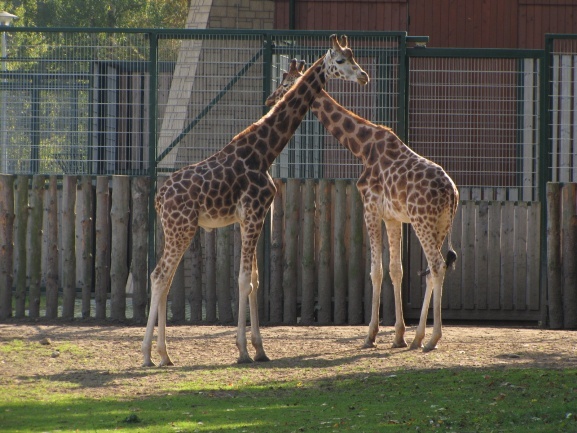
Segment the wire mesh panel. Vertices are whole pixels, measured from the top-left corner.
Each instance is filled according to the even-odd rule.
[[[196,33],[187,35],[164,35],[159,41],[158,114],[158,170],[170,171],[188,164],[200,161],[224,147],[233,137],[257,120],[263,115],[263,57],[264,49],[263,36],[259,34],[237,35]]]
[[[549,86],[550,90],[549,103],[549,126],[550,142],[551,180],[555,182],[577,182],[577,35],[566,35],[560,36],[550,35],[551,40],[547,45],[549,49]]]
[[[368,74],[371,80],[367,86],[340,80],[329,80],[326,89],[334,99],[346,108],[365,118],[377,123],[396,128],[398,119],[399,63],[399,55],[401,43],[399,36],[349,36],[349,43],[359,64]],[[311,112],[309,112],[287,147],[277,159],[273,167],[273,176],[285,178],[355,178],[359,176],[362,165],[350,152],[328,133]],[[327,35],[318,36],[286,34],[280,34],[273,37],[272,91],[278,86],[291,59],[304,60],[309,67],[330,48]]]
[[[417,152],[443,166],[463,192],[475,191],[475,198],[462,194],[462,199],[538,200],[539,79],[539,60],[535,58],[515,56],[500,58],[476,57],[472,56],[460,57],[456,52],[445,56],[426,57],[426,53],[410,59],[409,120],[409,144]]]
[[[14,30],[3,33],[3,53],[1,78],[0,151],[2,173],[86,174],[143,172],[147,165],[146,119],[144,105],[147,78],[145,72],[149,54],[147,39],[144,34],[57,32],[37,31],[20,32]]]

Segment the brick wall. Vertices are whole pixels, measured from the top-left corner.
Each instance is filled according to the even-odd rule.
[[[213,0],[210,15],[209,28],[240,29],[272,29],[274,22],[274,0]]]

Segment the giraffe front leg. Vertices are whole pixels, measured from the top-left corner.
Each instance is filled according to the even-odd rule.
[[[365,209],[365,220],[369,236],[371,252],[371,277],[373,290],[372,295],[371,319],[368,332],[363,348],[372,348],[376,347],[376,339],[379,329],[379,317],[381,290],[383,274],[382,261],[382,253],[381,246],[382,242],[381,221],[379,217],[371,213]]]
[[[253,361],[249,354],[247,349],[246,330],[246,310],[249,294],[251,290],[251,286],[249,273],[243,265],[242,256],[241,259],[241,263],[239,275],[239,292],[238,319],[236,343],[239,353],[237,363],[241,364],[254,362]]]
[[[156,323],[158,308],[158,293],[153,284],[152,289],[152,295],[150,309],[147,324],[145,335],[142,344],[141,349],[143,357],[143,367],[152,367],[156,366],[151,357],[152,342],[155,324]]]
[[[258,362],[268,362],[270,360],[266,354],[264,349],[260,332],[258,312],[258,293],[259,285],[256,252],[253,257],[251,280],[252,284],[252,289],[249,295],[249,302],[251,325],[251,342],[256,351],[254,360]]]
[[[147,325],[141,348],[143,359],[142,367],[153,367],[157,365],[151,360],[152,341],[155,327],[158,315],[160,300],[163,291],[162,274],[162,266],[160,262],[155,268],[150,277],[151,287],[151,301]]]
[[[388,237],[389,251],[390,256],[389,265],[389,272],[393,286],[395,305],[395,335],[392,346],[394,348],[401,348],[408,347],[404,337],[406,329],[402,305],[402,284],[403,272],[401,254],[402,230],[402,223],[398,221],[389,220],[385,222]]]
[[[168,289],[161,294],[159,302],[158,311],[158,330],[157,351],[160,355],[161,359],[159,366],[172,366],[174,365],[168,354],[167,350],[166,339],[167,305]]]

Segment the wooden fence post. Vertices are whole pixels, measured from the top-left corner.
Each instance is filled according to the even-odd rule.
[[[146,314],[148,277],[148,247],[149,213],[148,200],[150,192],[150,182],[148,177],[140,176],[132,179],[131,191],[132,211],[132,258],[131,265],[132,287],[133,319],[140,324],[146,321]]]
[[[217,253],[216,260],[216,286],[218,309],[218,318],[220,323],[229,324],[233,322],[230,287],[231,283],[231,243],[232,226],[231,225],[218,229],[216,236],[216,249]]]
[[[329,180],[321,179],[318,185],[318,191],[317,195],[319,218],[319,225],[318,229],[319,233],[318,258],[318,324],[327,324],[331,323],[332,317],[332,278],[330,264],[331,258],[331,184]]]
[[[25,311],[27,267],[27,250],[26,245],[29,208],[28,201],[29,187],[28,185],[29,179],[27,175],[17,175],[15,211],[16,227],[15,249],[16,257],[16,276],[15,307],[15,317],[20,318],[25,316]]]
[[[272,226],[270,256],[270,278],[269,301],[269,323],[282,323],[283,307],[283,237],[284,209],[283,199],[285,190],[283,182],[279,179],[274,180],[277,190],[273,203]]]
[[[203,320],[202,313],[203,310],[202,305],[202,263],[201,230],[198,228],[191,244],[191,253],[192,271],[191,286],[189,298],[189,301],[191,309],[191,323],[198,323]]]
[[[63,276],[62,280],[63,292],[63,310],[62,317],[66,319],[72,319],[74,315],[76,292],[76,272],[75,229],[75,221],[76,217],[75,212],[77,184],[77,176],[65,176],[63,180],[62,219],[62,257],[63,261],[62,272]]]
[[[240,268],[241,240],[240,224],[235,222],[233,230],[233,265],[232,286],[234,297],[233,319],[234,323],[238,323],[238,314],[239,290],[239,284],[238,286]],[[259,318],[264,318],[264,301],[260,302],[262,292],[266,289],[263,280],[264,272],[260,272],[261,259],[257,253],[257,258],[259,266],[259,297],[258,295],[259,303]],[[259,242],[265,237],[261,234]],[[260,313],[261,309],[263,313]]]
[[[501,211],[501,244],[502,248],[501,253],[502,260],[501,261],[501,297],[502,301],[501,308],[505,310],[513,310],[513,287],[514,282],[512,270],[514,266],[514,211],[515,203],[511,202],[504,202]],[[463,220],[466,220],[466,214],[463,212]]]
[[[347,323],[350,325],[357,325],[363,323],[363,305],[364,283],[363,241],[363,207],[361,197],[355,186],[354,182],[351,182],[349,188],[349,207],[350,211],[349,236],[348,269],[348,319]]]
[[[43,202],[45,179],[44,175],[33,175],[32,189],[30,196],[30,206],[31,210],[30,215],[30,228],[29,226],[31,256],[29,262],[29,276],[30,280],[29,291],[29,317],[38,319],[40,311],[41,284],[42,274],[42,252]]]
[[[82,303],[81,310],[82,318],[89,318],[91,314],[91,302],[94,279],[94,257],[93,252],[94,242],[93,238],[94,234],[94,220],[93,216],[94,208],[93,201],[94,197],[92,183],[92,177],[87,175],[83,175],[80,180],[81,185],[79,198],[80,204],[79,208],[82,213],[80,217],[81,227],[80,241],[81,245],[81,264],[80,264],[82,279],[78,284],[82,289]]]
[[[346,224],[347,220],[346,191],[346,181],[338,178],[335,182],[334,224],[333,240],[334,284],[334,324],[339,325],[344,324],[347,319],[347,263],[345,240]]]
[[[302,253],[301,263],[302,267],[302,284],[301,307],[301,324],[306,325],[310,325],[314,323],[315,298],[315,252],[314,248],[315,240],[315,179],[306,179],[304,186],[303,205]]]
[[[12,316],[12,300],[13,278],[13,252],[14,208],[14,177],[10,175],[0,175],[0,320],[8,318]]]
[[[106,319],[106,310],[107,296],[110,279],[110,230],[109,219],[110,215],[109,210],[109,180],[107,176],[98,176],[96,182],[96,218],[95,227],[96,231],[95,240],[95,317],[98,319]]]
[[[45,201],[47,218],[45,239],[47,244],[46,277],[46,317],[52,319],[57,317],[58,311],[58,292],[59,288],[58,281],[59,258],[58,235],[58,180],[56,174],[49,177],[49,186],[47,196],[47,200]]]
[[[110,278],[111,288],[111,318],[115,320],[125,320],[126,316],[126,286],[128,274],[127,258],[128,242],[129,206],[130,179],[128,176],[113,176],[112,181],[112,200],[110,216],[111,218],[111,238],[115,240],[111,244]]]
[[[216,247],[215,242],[216,238],[215,234],[215,230],[205,231],[205,250],[206,272],[206,296],[205,300],[206,306],[206,322],[213,323],[217,321],[216,303]]]
[[[561,278],[561,272],[560,221],[560,192],[561,188],[559,183],[547,183],[547,271],[548,303],[549,327],[553,329],[561,329],[563,326],[563,308]]]
[[[298,243],[299,221],[300,193],[300,179],[288,179],[286,186],[285,211],[284,261],[283,272],[283,323],[288,324],[295,324],[297,320],[297,277]]]
[[[563,292],[563,321],[564,329],[573,329],[577,328],[577,254],[576,250],[577,234],[577,216],[575,211],[575,207],[577,184],[573,183],[563,184],[562,193],[561,235],[563,240],[562,245],[562,262],[563,284],[562,288]]]

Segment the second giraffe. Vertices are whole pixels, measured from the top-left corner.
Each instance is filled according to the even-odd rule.
[[[371,321],[364,347],[374,347],[379,327],[379,315],[382,279],[383,279],[381,221],[385,222],[388,238],[390,254],[389,271],[394,288],[395,308],[395,335],[392,347],[406,347],[401,291],[403,272],[401,258],[402,222],[411,224],[423,248],[429,267],[421,274],[426,275],[426,290],[419,322],[411,349],[423,347],[424,351],[434,350],[442,334],[441,309],[442,288],[446,269],[456,261],[457,256],[451,244],[451,231],[458,204],[459,194],[454,182],[439,165],[419,155],[405,145],[391,129],[374,124],[339,105],[324,89],[315,99],[310,109],[330,133],[362,162],[364,169],[356,185],[363,201],[365,221],[371,246],[371,276],[373,288]],[[282,83],[269,97],[266,103],[271,106],[285,94],[302,74],[305,64],[292,59],[288,72],[284,73]],[[433,294],[434,327],[430,340],[423,346],[428,309]],[[441,248],[447,236],[449,249],[445,259],[441,252]],[[346,45],[346,36],[342,41]]]

